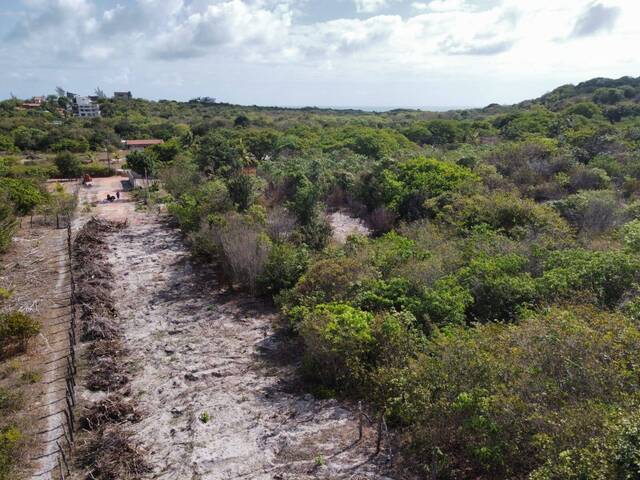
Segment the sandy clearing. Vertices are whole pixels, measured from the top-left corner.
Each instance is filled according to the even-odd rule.
[[[193,262],[178,231],[170,227],[164,218],[138,211],[125,194],[119,203],[99,202],[119,184],[120,179],[96,179],[93,187],[80,194],[96,206],[83,216],[94,215],[116,220],[128,219],[129,227],[110,236],[112,268],[115,280],[113,295],[125,332],[125,343],[131,353],[126,360],[131,371],[131,392],[144,409],[143,421],[132,426],[136,438],[145,448],[152,471],[146,478],[207,480],[238,479],[303,479],[307,478],[356,479],[382,479],[384,456],[373,457],[373,432],[367,429],[364,440],[356,444],[358,426],[355,412],[334,400],[318,400],[291,387],[298,384],[295,367],[287,359],[291,345],[273,329],[274,312],[259,301],[243,295],[226,293],[218,284],[213,271]]]
[[[371,232],[370,230],[362,219],[355,217],[345,210],[338,210],[328,215],[329,221],[333,230],[333,239],[339,243],[345,243],[348,237],[352,235],[361,235],[368,236]]]

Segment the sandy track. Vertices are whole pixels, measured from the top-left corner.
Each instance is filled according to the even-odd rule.
[[[380,456],[373,458],[372,431],[366,431],[364,440],[356,444],[358,432],[356,415],[333,400],[320,400],[294,391],[290,386],[296,383],[295,368],[284,359],[290,346],[271,326],[275,315],[260,302],[242,295],[225,293],[216,282],[214,273],[205,266],[194,264],[177,230],[168,226],[163,218],[135,211],[131,202],[117,205],[117,216],[129,218],[130,227],[110,236],[111,259],[115,281],[114,296],[130,353],[127,360],[131,373],[131,391],[144,410],[143,421],[132,426],[137,440],[145,448],[152,471],[147,478],[209,480],[228,479],[381,478]],[[112,205],[101,205],[92,213],[114,218]]]

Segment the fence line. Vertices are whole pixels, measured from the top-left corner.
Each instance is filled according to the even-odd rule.
[[[49,435],[53,432],[62,431],[59,435],[54,434],[51,438],[41,439],[42,443],[45,447],[45,453],[31,459],[33,461],[51,457],[55,455],[55,459],[52,463],[48,463],[45,471],[33,474],[31,478],[57,478],[63,480],[70,475],[70,460],[73,455],[75,438],[75,413],[76,399],[75,390],[76,384],[77,364],[75,347],[77,343],[77,308],[76,285],[73,269],[73,235],[70,218],[67,225],[66,246],[60,253],[64,250],[68,269],[60,273],[69,273],[69,288],[64,291],[69,293],[68,304],[56,304],[52,309],[70,308],[69,312],[56,316],[53,320],[66,318],[68,321],[59,321],[49,327],[56,327],[66,324],[67,328],[48,333],[54,337],[66,333],[65,338],[49,344],[65,342],[67,346],[54,352],[63,355],[44,363],[47,365],[58,365],[44,373],[60,371],[61,375],[43,384],[47,385],[64,382],[64,386],[55,392],[65,392],[63,396],[40,406],[48,409],[53,405],[60,405],[55,411],[41,416],[38,420],[44,420],[53,417],[60,419],[58,424],[35,433],[37,435]],[[56,393],[48,390],[47,394]],[[53,443],[55,448],[49,449]],[[58,302],[63,299],[56,299]]]

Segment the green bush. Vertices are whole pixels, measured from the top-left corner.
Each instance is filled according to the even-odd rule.
[[[514,320],[521,309],[530,305],[537,300],[536,282],[526,270],[529,261],[522,256],[511,254],[492,257],[486,257],[482,256],[471,260],[468,266],[462,268],[457,274],[458,281],[466,288],[473,297],[473,302],[469,307],[467,313],[471,320],[484,321],[498,320],[502,321]]]
[[[362,383],[366,369],[366,358],[369,353],[374,341],[372,330],[373,314],[359,310],[349,305],[336,303],[318,305],[308,312],[303,321],[300,328],[300,333],[305,345],[305,355],[308,374],[330,387],[340,387],[348,390]]]
[[[429,322],[429,326],[434,325],[442,326],[450,324],[463,324],[466,320],[466,313],[468,309],[474,302],[474,298],[469,289],[461,285],[459,281],[453,276],[448,276],[437,281],[432,288],[428,289],[425,293],[425,309]]]
[[[26,215],[32,212],[35,207],[41,204],[45,201],[45,196],[37,184],[32,181],[27,179],[11,178],[0,178],[0,193],[5,193],[14,206],[16,213],[22,215]]]
[[[351,298],[351,293],[358,284],[375,275],[371,267],[351,258],[338,257],[323,259],[311,264],[309,268],[287,296],[283,304],[285,311],[298,305],[313,306],[318,304],[345,301]]]
[[[299,247],[286,243],[276,243],[271,248],[268,259],[263,271],[258,279],[258,291],[271,296],[275,296],[283,290],[292,288],[304,273],[306,271],[309,261],[309,254],[305,247]]]
[[[152,176],[156,174],[157,164],[154,155],[149,151],[145,150],[143,151],[134,151],[127,154],[126,161],[126,166],[137,174]]]
[[[6,313],[0,315],[0,348],[4,349],[11,344],[17,343],[22,350],[26,349],[27,341],[40,332],[40,326],[39,322],[20,312]]]
[[[4,428],[0,429],[0,480],[10,480],[15,477],[13,475],[18,464],[18,453],[23,441],[23,435],[15,426],[9,426]]]
[[[18,225],[18,222],[14,214],[13,206],[10,202],[8,196],[5,192],[0,191],[0,253],[5,252],[10,245],[15,231]]]
[[[413,413],[410,441],[424,474],[436,478],[491,478],[495,479],[534,478],[538,479],[631,478],[637,465],[637,438],[632,427],[623,435],[614,435],[613,448],[616,454],[591,456],[594,465],[583,464],[583,476],[554,474],[527,477],[542,467],[551,472],[562,472],[561,465],[568,458],[580,459],[574,455],[579,449],[591,449],[594,442],[607,442],[608,422],[614,422],[618,411],[629,411],[637,401],[640,384],[640,332],[634,323],[617,314],[606,314],[593,309],[576,307],[568,311],[554,309],[544,315],[533,316],[515,325],[486,324],[470,328],[456,326],[443,330],[429,342],[428,351],[404,377],[410,379],[403,394],[414,405],[406,410]],[[609,473],[617,468],[631,476],[614,476]],[[609,471],[608,476],[591,476],[591,472]]]
[[[571,232],[565,221],[550,207],[538,204],[528,199],[522,199],[513,193],[497,191],[486,195],[460,196],[444,209],[441,215],[442,220],[452,224],[464,230],[483,225],[487,225],[494,229],[498,230],[515,239],[521,239],[531,236],[545,236],[554,241],[559,242],[571,236]]]
[[[54,160],[54,163],[58,170],[60,174],[64,178],[78,178],[81,174],[81,163],[79,159],[72,153],[67,151],[68,152],[62,152],[57,154]]]
[[[625,293],[630,290],[637,279],[640,266],[640,260],[635,256],[618,251],[604,252],[593,252],[582,249],[571,249],[562,251],[552,252],[544,263],[544,271],[541,277],[536,280],[539,291],[548,299],[558,298],[570,299],[582,293],[591,294],[600,305],[609,308],[614,307],[622,298]]]
[[[109,165],[101,162],[93,162],[89,164],[82,164],[80,168],[80,175],[88,174],[92,177],[108,177],[113,175],[114,171],[113,166],[110,170]]]
[[[622,232],[623,242],[626,249],[631,252],[636,253],[640,253],[640,220],[634,220],[622,226]]]
[[[198,230],[203,222],[211,223],[217,215],[231,210],[233,206],[227,187],[222,180],[216,179],[201,184],[189,191],[182,194],[176,199],[168,204],[168,211],[175,217],[183,230],[187,232],[194,232]]]
[[[400,164],[396,168],[383,171],[380,183],[382,191],[379,195],[383,198],[387,206],[400,214],[403,218],[412,220],[426,216],[429,212],[428,205],[424,202],[444,194],[455,191],[467,183],[476,181],[477,177],[468,169],[455,164],[433,159],[429,159],[420,157]]]

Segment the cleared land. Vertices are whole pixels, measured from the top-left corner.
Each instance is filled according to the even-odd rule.
[[[192,261],[179,232],[168,225],[164,217],[137,210],[125,193],[119,202],[109,203],[103,200],[120,187],[120,178],[96,179],[95,186],[82,191],[80,204],[94,204],[78,220],[78,225],[92,215],[115,220],[128,219],[129,226],[106,237],[114,280],[113,296],[124,331],[124,343],[128,353],[124,361],[130,373],[130,394],[142,408],[142,421],[131,425],[135,441],[141,445],[152,470],[146,477],[160,479],[191,479],[382,478],[387,456],[375,455],[375,430],[366,426],[363,440],[358,442],[358,416],[356,410],[333,400],[319,400],[301,390],[295,367],[295,347],[274,329],[274,312],[255,299],[222,290],[213,271]],[[85,401],[94,395],[84,391]]]

